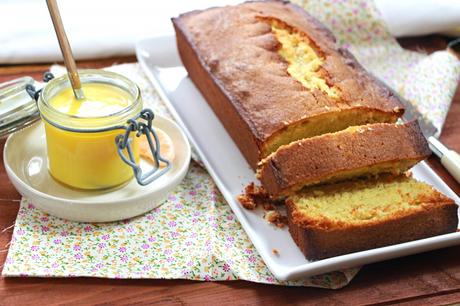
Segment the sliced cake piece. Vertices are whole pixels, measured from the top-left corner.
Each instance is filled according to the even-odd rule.
[[[270,155],[260,163],[257,175],[263,186],[269,194],[276,197],[288,195],[305,186],[328,182],[338,181],[359,176],[371,176],[381,173],[389,173],[398,174],[404,172],[417,163],[432,154],[416,122],[402,124],[392,124],[382,123],[348,128],[339,132],[326,134],[297,141],[281,147],[274,153]]]
[[[398,177],[386,176],[366,180],[362,179],[327,185],[306,188],[287,199],[288,220],[289,230],[294,240],[308,260],[315,260],[415,240],[456,231],[458,225],[457,206],[454,201],[440,193],[429,185],[415,180],[404,175]]]

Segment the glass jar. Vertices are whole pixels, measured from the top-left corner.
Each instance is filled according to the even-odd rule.
[[[138,138],[134,129],[123,130],[129,120],[139,117],[142,109],[142,101],[140,91],[137,85],[125,77],[116,73],[99,70],[80,70],[80,76],[82,84],[102,84],[113,86],[114,90],[122,90],[129,95],[130,102],[124,109],[102,116],[83,116],[73,115],[57,110],[50,102],[58,94],[66,88],[70,88],[70,84],[66,75],[53,79],[46,84],[38,99],[38,107],[45,126],[49,167],[50,174],[57,180],[69,186],[82,189],[103,189],[120,185],[133,178],[133,169],[129,164],[122,160],[120,154],[124,154],[127,160],[129,154],[138,164],[139,158]],[[119,154],[119,148],[116,143],[116,137],[123,133],[130,144],[129,153],[126,147]]]

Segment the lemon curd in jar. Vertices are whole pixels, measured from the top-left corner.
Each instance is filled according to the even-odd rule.
[[[115,140],[116,136],[125,133],[122,129],[109,130],[111,128],[125,125],[127,120],[136,116],[142,108],[137,86],[124,77],[106,72],[94,71],[87,72],[83,71],[80,75],[82,82],[82,89],[86,99],[79,100],[76,99],[69,84],[59,86],[51,81],[45,88],[39,101],[40,112],[44,120],[50,173],[57,180],[72,187],[84,189],[100,189],[113,187],[122,184],[133,177],[133,170],[122,161],[117,151]],[[139,158],[138,139],[133,131],[130,136],[134,155],[137,163]]]

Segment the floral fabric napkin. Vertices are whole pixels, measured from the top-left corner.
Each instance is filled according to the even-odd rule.
[[[234,280],[239,279],[272,284],[340,288],[349,283],[359,269],[349,269],[292,282],[282,282],[275,279],[263,262],[229,207],[223,199],[209,175],[196,162],[192,162],[189,172],[182,184],[171,194],[163,205],[144,215],[120,222],[101,224],[75,223],[50,216],[36,208],[28,199],[22,199],[9,251],[3,270],[3,276],[41,276],[58,277],[81,276],[117,278],[169,278],[203,280]],[[372,1],[357,1],[317,0],[303,1],[295,0],[334,31],[339,43],[350,49],[364,66],[417,106],[440,129],[445,119],[460,74],[460,63],[454,56],[445,51],[428,55],[403,50],[388,33]],[[125,75],[138,83],[142,91],[145,104],[162,115],[169,116],[164,104],[161,102],[137,64],[126,64],[112,67],[108,69]],[[52,67],[56,74],[62,73],[62,67]]]

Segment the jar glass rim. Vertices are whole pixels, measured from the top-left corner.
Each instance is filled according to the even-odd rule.
[[[104,124],[102,125],[112,126],[120,122],[121,118],[125,121],[133,116],[132,111],[142,107],[142,100],[140,96],[140,89],[134,82],[122,75],[117,73],[96,69],[83,69],[79,71],[82,84],[89,83],[101,83],[111,85],[119,88],[129,93],[132,97],[132,102],[126,107],[113,113],[101,116],[85,116],[71,115],[60,111],[53,107],[49,102],[55,95],[59,91],[71,86],[67,74],[61,76],[53,79],[46,84],[41,93],[38,104],[39,109],[42,116],[45,120],[55,122],[64,122],[73,125],[79,121],[78,128],[83,128],[87,126],[84,121],[90,120],[97,125]]]

